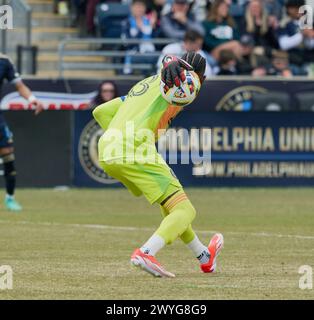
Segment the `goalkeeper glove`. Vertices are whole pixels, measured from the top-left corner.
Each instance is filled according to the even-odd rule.
[[[170,88],[174,86],[174,85],[178,87],[180,86],[180,81],[184,82],[186,78],[185,75],[184,70],[186,70],[193,71],[193,67],[185,61],[182,59],[170,55],[166,55],[163,60],[162,62],[163,66],[163,68],[161,72],[161,80]]]

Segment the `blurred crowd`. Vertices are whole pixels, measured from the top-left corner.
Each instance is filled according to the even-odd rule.
[[[95,25],[96,8],[101,3],[123,3],[129,6],[128,16],[121,20],[120,36],[126,38],[145,39],[145,45],[135,45],[130,49],[143,53],[147,53],[161,50],[162,54],[156,64],[160,68],[162,57],[166,54],[173,54],[180,56],[187,51],[197,51],[205,57],[207,61],[206,76],[219,75],[250,75],[254,76],[277,75],[288,77],[294,76],[313,75],[314,71],[314,35],[313,24],[310,28],[308,24],[312,19],[306,20],[307,28],[300,27],[300,21],[304,14],[300,13],[299,8],[307,4],[313,8],[313,1],[299,0],[131,0],[122,1],[116,0],[105,1],[99,0],[74,0],[62,1],[56,0],[56,10],[61,14],[71,14],[74,26],[83,17],[88,36],[100,36]],[[173,43],[160,48],[149,42],[152,38],[169,38],[174,39]],[[151,62],[154,58],[147,55],[147,59]],[[126,68],[123,73],[131,73]],[[109,32],[111,26],[107,26]]]

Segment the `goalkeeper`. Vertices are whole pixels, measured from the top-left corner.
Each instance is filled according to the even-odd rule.
[[[181,111],[183,107],[170,105],[162,96],[160,90],[161,79],[169,88],[175,86],[179,87],[181,82],[185,81],[184,69],[195,72],[203,84],[206,61],[202,56],[194,52],[186,53],[181,59],[170,56],[166,56],[163,61],[163,68],[160,75],[156,75],[139,82],[132,88],[126,97],[120,97],[99,106],[93,112],[94,118],[105,131],[98,144],[99,158],[100,163],[105,172],[122,183],[136,196],[144,195],[151,204],[159,203],[163,219],[160,225],[153,235],[139,248],[135,250],[131,256],[131,263],[158,277],[174,277],[174,274],[168,271],[156,260],[155,256],[166,244],[170,244],[179,237],[192,251],[199,262],[202,272],[214,272],[216,268],[216,259],[223,245],[223,235],[215,234],[207,247],[202,244],[192,228],[191,224],[195,217],[196,213],[194,208],[184,191],[180,183],[174,175],[169,167],[157,152],[154,141],[158,139],[158,130],[167,128],[172,119]],[[146,154],[148,161],[144,162],[135,157],[133,152],[127,152],[132,149],[132,142],[135,150],[142,150]],[[133,139],[130,141],[130,132],[133,132]],[[142,133],[150,131],[152,135]]]

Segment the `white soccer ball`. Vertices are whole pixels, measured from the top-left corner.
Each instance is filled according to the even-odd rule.
[[[162,80],[160,86],[161,93],[163,97],[169,104],[179,106],[186,106],[193,102],[197,96],[199,92],[201,87],[201,83],[199,78],[197,74],[192,71],[184,70],[186,78],[185,82],[181,82],[179,87],[173,86],[172,88],[168,88]]]

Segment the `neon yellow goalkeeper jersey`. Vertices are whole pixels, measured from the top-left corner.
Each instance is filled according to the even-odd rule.
[[[154,133],[154,140],[158,140],[158,130],[167,128],[172,119],[182,110],[182,107],[170,105],[162,96],[160,90],[160,75],[155,75],[138,82],[129,92],[127,96],[118,98],[103,104],[96,108],[93,113],[94,117],[101,126],[106,131],[100,140],[100,144],[107,145],[109,140],[113,143],[119,143],[123,144],[125,149],[126,139],[128,130],[134,130],[135,136],[135,145],[143,144],[141,135],[136,135],[137,132],[144,131],[140,129],[147,129]],[[99,153],[99,161],[121,157],[123,155],[116,155],[105,153]],[[116,137],[122,135],[123,138],[120,142]]]

